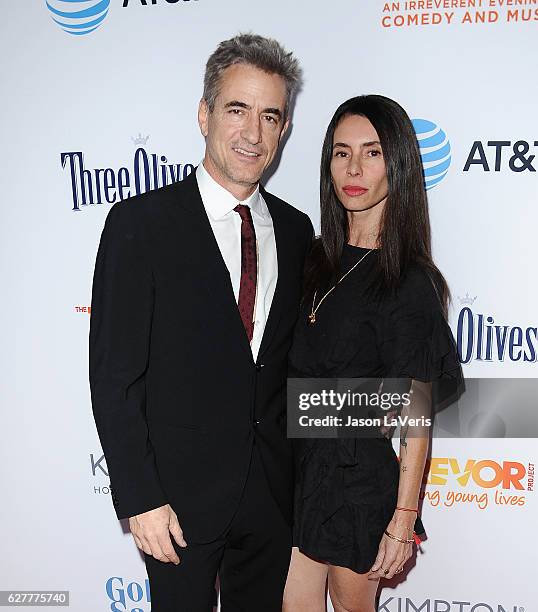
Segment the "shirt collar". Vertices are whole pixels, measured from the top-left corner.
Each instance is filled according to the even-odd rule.
[[[253,215],[257,215],[261,219],[265,219],[270,215],[267,206],[260,193],[258,184],[255,190],[248,198],[243,201],[238,200],[227,190],[218,183],[209,173],[205,168],[202,160],[199,164],[196,171],[196,177],[201,197],[205,208],[208,214],[215,220],[220,219],[231,212],[235,207],[239,203],[249,206]]]

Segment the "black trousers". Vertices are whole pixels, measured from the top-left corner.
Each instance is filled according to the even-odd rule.
[[[182,562],[178,565],[160,562],[150,555],[144,554],[150,584],[152,612],[212,612],[217,603],[216,579],[219,575],[221,612],[281,612],[283,591],[287,575],[291,553],[291,529],[283,517],[270,492],[257,449],[254,444],[248,477],[237,512],[223,535],[213,542],[201,544],[189,544],[183,549],[171,538],[175,549]]]

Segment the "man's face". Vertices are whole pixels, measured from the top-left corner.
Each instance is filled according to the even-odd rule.
[[[214,108],[211,113],[204,99],[200,102],[198,118],[201,131],[206,139],[206,148],[204,163],[206,170],[224,187],[239,198],[247,197],[255,188],[264,170],[269,166],[275,155],[280,141],[288,126],[288,120],[284,121],[284,114],[286,98],[286,87],[283,78],[274,74],[269,74],[255,67],[245,64],[236,64],[229,67],[223,72],[219,86],[219,94],[216,99]]]

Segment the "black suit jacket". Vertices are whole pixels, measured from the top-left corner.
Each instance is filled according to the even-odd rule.
[[[89,342],[89,375],[93,413],[109,471],[113,502],[118,518],[129,517],[169,503],[178,515],[187,542],[208,542],[221,535],[237,507],[246,478],[254,439],[259,450],[272,492],[286,519],[291,523],[293,474],[290,440],[286,437],[285,404],[287,357],[299,303],[304,260],[314,234],[308,216],[261,189],[273,220],[278,260],[278,279],[256,364],[240,316],[228,272],[206,214],[194,173],[182,181],[114,204],[107,215],[96,258],[92,294]]]

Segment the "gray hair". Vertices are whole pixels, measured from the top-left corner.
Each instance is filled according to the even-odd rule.
[[[216,99],[219,93],[219,88],[223,72],[229,67],[235,64],[249,64],[270,74],[280,75],[285,82],[287,95],[284,113],[285,119],[288,115],[292,98],[299,89],[302,82],[302,72],[298,61],[291,52],[287,52],[278,41],[258,35],[242,33],[232,38],[221,42],[209,58],[206,65],[203,96],[211,113],[213,111]]]

